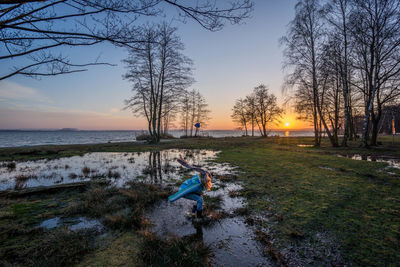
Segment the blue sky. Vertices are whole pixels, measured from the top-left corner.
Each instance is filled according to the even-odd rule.
[[[185,45],[185,54],[194,60],[194,76],[197,82],[192,87],[201,91],[207,100],[212,113],[209,129],[229,129],[235,127],[230,119],[231,109],[235,100],[251,92],[252,88],[262,83],[266,84],[277,97],[282,100],[281,87],[284,75],[282,71],[282,49],[279,45],[279,38],[285,34],[287,25],[293,16],[295,0],[256,0],[253,15],[241,25],[228,25],[219,32],[209,32],[191,20],[185,24],[177,22],[178,31]],[[0,129],[11,128],[55,128],[72,127],[82,129],[146,129],[144,119],[134,117],[129,111],[122,111],[124,99],[130,96],[130,84],[121,78],[125,71],[121,60],[127,56],[127,51],[106,44],[97,46],[69,49],[63,51],[79,62],[90,61],[100,56],[101,61],[117,64],[117,67],[99,66],[92,67],[86,72],[44,78],[39,80],[18,76],[0,83]],[[10,68],[9,61],[7,66],[3,63],[2,68]]]

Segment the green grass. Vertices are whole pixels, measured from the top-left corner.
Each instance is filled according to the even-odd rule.
[[[380,171],[387,164],[381,163],[358,161],[321,153],[330,149],[308,149],[300,148],[290,145],[277,145],[267,141],[259,141],[257,146],[239,147],[224,149],[218,160],[222,162],[229,162],[240,167],[244,174],[238,177],[246,185],[243,194],[248,198],[250,210],[261,212],[269,209],[274,225],[265,221],[266,226],[272,227],[272,232],[281,249],[291,244],[299,233],[310,238],[317,232],[331,232],[341,247],[341,253],[345,256],[345,260],[357,265],[385,265],[400,262],[399,244],[400,232],[400,178],[390,176]]]
[[[141,247],[143,240],[142,236],[136,232],[132,231],[122,233],[104,247],[92,252],[85,255],[83,259],[77,266],[85,267],[89,266],[93,267],[108,266],[144,266],[143,262],[140,255]]]
[[[62,215],[64,207],[79,198],[81,191],[68,189],[61,192],[33,195],[15,198],[0,197],[0,239],[2,242],[0,249],[0,265],[5,266],[15,265],[28,266],[68,266],[77,263],[81,259],[83,254],[94,248],[94,236],[90,233],[71,233],[65,228],[61,228],[53,231],[49,231],[35,227],[41,222],[46,219]]]
[[[16,148],[0,149],[0,160],[22,160],[63,157],[98,151],[123,152],[150,151],[174,148],[210,149],[222,151],[217,161],[228,162],[240,167],[242,174],[236,178],[245,186],[240,195],[247,198],[249,211],[253,214],[263,214],[266,218],[255,222],[269,228],[269,235],[274,241],[274,249],[281,250],[295,244],[300,247],[311,240],[315,246],[325,246],[315,239],[316,233],[326,233],[340,250],[345,262],[355,265],[396,265],[400,260],[400,171],[392,169],[398,176],[389,175],[385,168],[387,164],[383,163],[360,161],[337,157],[337,154],[387,155],[400,158],[400,137],[396,136],[396,145],[391,146],[391,137],[380,138],[381,146],[368,149],[361,148],[359,142],[350,142],[347,148],[331,148],[325,138],[320,148],[306,147],[298,147],[297,144],[312,144],[312,138],[235,138],[184,140],[176,140],[156,145],[129,143],[90,145],[44,146],[28,148]],[[2,205],[0,223],[10,220],[31,224],[46,216],[38,216],[39,211],[56,214],[60,209],[45,208],[51,203],[57,207],[58,202],[39,199],[31,199],[20,202]],[[129,234],[124,230],[123,234],[102,250],[98,250],[86,255],[97,255],[92,261],[85,257],[83,262],[90,262],[90,266],[107,266],[103,263],[121,262],[112,257],[130,240],[143,240],[136,233]],[[329,264],[330,258],[319,255],[314,259],[314,264]],[[121,251],[122,258],[129,258],[130,248],[140,254],[136,245]],[[101,207],[103,200],[92,200],[85,194],[85,199],[95,207]],[[171,255],[182,253],[177,242],[175,250],[171,250]],[[151,257],[148,255],[141,259],[148,264]],[[86,212],[91,214],[98,208],[88,208]],[[300,257],[307,257],[306,253],[299,250]],[[173,262],[170,258],[158,260]],[[112,213],[113,207],[105,213]],[[201,256],[195,260],[205,259]]]
[[[152,233],[147,233],[141,245],[141,253],[146,266],[197,266],[206,266],[208,260],[209,249],[205,246],[201,240],[196,240],[192,237],[187,237],[181,238],[173,237],[166,239],[161,238]]]

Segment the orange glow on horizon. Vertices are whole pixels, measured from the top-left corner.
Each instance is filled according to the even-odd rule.
[[[294,131],[299,130],[306,130],[311,128],[311,126],[309,122],[300,120],[297,118],[299,116],[295,113],[289,112],[283,116],[278,124],[271,128],[274,130]]]
[[[43,128],[75,128],[83,130],[147,130],[147,124],[145,119],[134,117],[127,111],[115,114],[113,113],[106,113],[83,111],[42,111],[22,110],[18,111],[12,110],[4,110],[1,117],[0,125],[8,125],[7,127],[12,129],[25,128],[30,128],[34,129]],[[286,113],[280,121],[276,123],[271,123],[267,125],[268,130],[289,131],[308,130],[313,129],[309,122],[298,120],[296,113]],[[233,130],[238,129],[238,125],[235,124],[225,110],[219,110],[211,114],[211,120],[200,130]],[[171,130],[180,129],[180,124],[178,119],[171,126]],[[255,128],[258,132],[258,127],[256,124]]]
[[[299,120],[297,118],[297,114],[293,113],[286,113],[279,123],[275,124],[270,124],[270,129],[275,130],[291,131],[302,130],[306,130],[310,129],[312,125],[308,122]],[[233,130],[238,128],[238,125],[232,122],[230,118],[228,120],[226,114],[218,114],[214,113],[211,120],[207,125],[206,130]],[[256,127],[258,130],[257,126]]]

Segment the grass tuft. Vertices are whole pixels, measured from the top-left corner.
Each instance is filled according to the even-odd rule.
[[[82,173],[85,177],[89,177],[90,172],[91,174],[91,169],[89,167],[85,166],[84,166],[81,171],[82,171]]]
[[[141,247],[141,255],[143,260],[147,266],[208,266],[208,259],[209,249],[200,241],[195,242],[189,238],[181,238],[173,237],[166,239],[161,238],[150,232],[146,232],[144,235],[144,240]]]

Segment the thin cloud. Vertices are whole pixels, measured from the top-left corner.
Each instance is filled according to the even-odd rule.
[[[106,113],[81,110],[66,110],[54,108],[47,110],[20,109],[8,108],[0,108],[0,129],[9,129],[28,128],[32,129],[47,128],[73,128],[97,130],[118,130],[145,129],[145,120],[134,118],[131,116],[124,117],[111,115]]]
[[[0,101],[5,102],[11,104],[17,102],[24,102],[28,101],[32,103],[51,103],[50,99],[39,92],[35,89],[30,87],[23,86],[17,83],[8,81],[0,81]]]
[[[115,108],[110,108],[109,112],[112,114],[119,113],[121,110],[117,108],[113,107]]]

